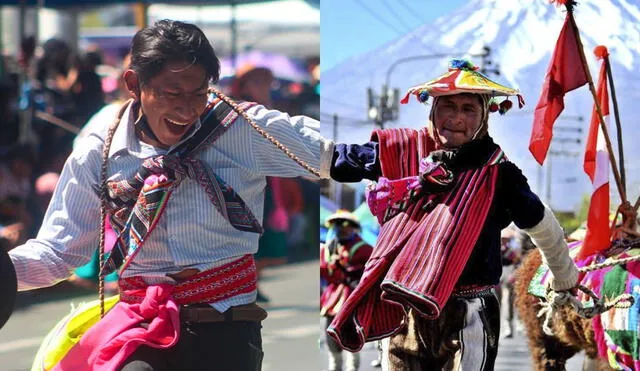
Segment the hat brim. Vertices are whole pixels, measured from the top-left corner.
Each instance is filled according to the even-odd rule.
[[[328,226],[339,221],[347,221],[353,224],[358,227],[360,227],[360,225],[359,221],[354,218],[349,217],[344,215],[339,215],[337,216],[331,216],[326,219],[325,224]]]
[[[17,289],[17,280],[14,266],[6,250],[0,246],[0,328],[2,328],[12,314],[15,304]]]
[[[433,97],[466,93],[481,94],[485,94],[493,96],[520,96],[519,90],[508,87],[491,80],[486,76],[476,71],[470,70],[452,70],[431,81],[410,88],[402,102],[406,103],[409,95],[413,94],[417,97],[424,92]]]

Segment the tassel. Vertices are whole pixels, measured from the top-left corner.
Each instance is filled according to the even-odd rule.
[[[425,103],[428,101],[429,95],[427,91],[425,89],[418,94],[418,99],[421,103]]]
[[[403,104],[407,104],[409,100],[409,95],[410,97],[411,92],[409,92],[401,99],[400,103]]]
[[[507,111],[511,109],[513,104],[512,103],[509,99],[505,99],[504,101],[499,104],[499,111],[500,115],[504,115]]]
[[[499,110],[499,106],[496,101],[492,98],[489,104],[489,111],[493,113]]]
[[[519,108],[520,110],[525,104],[525,102],[523,96],[519,94],[517,94],[517,96]]]

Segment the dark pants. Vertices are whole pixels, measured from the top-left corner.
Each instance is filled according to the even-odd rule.
[[[120,371],[158,371],[181,370],[250,371],[260,371],[263,355],[262,349],[261,326],[260,322],[238,322],[190,323],[182,323],[179,341],[173,348],[160,350],[144,346],[137,349],[124,363]]]
[[[500,325],[500,312],[498,300],[494,293],[485,297],[469,299],[463,298],[450,298],[437,319],[429,320],[418,315],[411,309],[407,326],[398,333],[390,338],[388,354],[388,369],[394,371],[451,370],[479,370],[484,371],[493,370],[497,354],[498,340]]]

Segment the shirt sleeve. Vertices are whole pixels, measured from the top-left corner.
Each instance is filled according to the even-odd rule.
[[[275,110],[270,110],[262,106],[255,106],[248,109],[247,113],[259,126],[300,159],[314,169],[320,171],[322,177],[328,177],[328,169],[333,149],[333,142],[322,137],[319,133],[319,122],[309,117],[303,116],[290,116],[286,113]],[[311,172],[299,165],[290,158],[279,148],[268,140],[256,130],[252,130],[252,151],[257,165],[257,169],[262,175],[269,176],[289,177],[304,176],[313,176]]]
[[[330,171],[331,178],[339,182],[358,182],[364,179],[367,179],[376,181],[381,175],[381,171],[378,153],[378,142],[369,142],[361,145],[337,143],[334,148]]]
[[[99,171],[101,163],[101,155],[102,141],[96,137],[92,136],[82,140],[81,145],[66,161],[37,237],[10,251],[10,256],[15,267],[19,291],[49,286],[67,278],[75,267],[86,264],[98,246],[99,238],[99,209],[100,201],[96,190],[99,182]]]
[[[536,194],[532,192],[528,184],[527,179],[516,165],[510,162],[501,164],[501,179],[500,196],[504,198],[505,205],[510,218],[520,229],[530,228],[536,225],[543,219],[545,207]]]

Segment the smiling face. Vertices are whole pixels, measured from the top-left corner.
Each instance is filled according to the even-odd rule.
[[[433,116],[433,123],[436,129],[437,138],[442,145],[447,148],[455,148],[471,141],[476,133],[482,125],[484,112],[480,97],[474,94],[454,94],[456,95],[441,96],[438,99]]]
[[[128,70],[125,74],[125,81],[130,92],[141,104],[142,110],[152,131],[162,146],[169,147],[179,142],[197,120],[206,107],[207,99],[208,80],[205,70],[201,65],[184,62],[168,62],[160,72],[145,84],[140,84],[137,74],[132,70]]]

